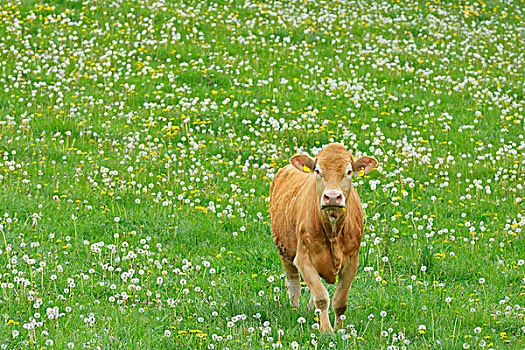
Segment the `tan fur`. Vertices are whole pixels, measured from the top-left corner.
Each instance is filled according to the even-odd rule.
[[[342,145],[332,144],[323,149],[315,159],[315,167],[322,170],[322,176],[316,176],[313,168],[310,172],[301,172],[300,162],[308,162],[309,157],[303,155],[292,158],[292,165],[287,165],[278,172],[274,178],[270,190],[270,211],[272,236],[280,254],[287,281],[288,293],[293,306],[298,308],[299,298],[296,288],[291,292],[288,286],[295,286],[300,282],[298,271],[310,288],[314,306],[321,309],[321,331],[333,331],[328,317],[329,296],[319,277],[332,284],[339,280],[334,297],[334,310],[336,314],[336,328],[342,325],[340,318],[346,309],[349,288],[357,268],[358,256],[363,230],[363,211],[357,191],[352,187],[349,176],[345,176],[348,169],[360,170],[368,166],[367,171],[371,170],[377,163],[374,158],[364,157],[355,162],[349,152]],[[320,199],[324,189],[334,189],[342,191],[346,200],[345,210],[336,212],[322,211]],[[359,169],[354,169],[354,163],[359,163]]]

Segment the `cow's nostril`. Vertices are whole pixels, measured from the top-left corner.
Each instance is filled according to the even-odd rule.
[[[329,201],[330,197],[326,194],[324,194],[324,200]]]
[[[341,201],[342,199],[342,195],[340,194],[338,195],[337,195],[336,199],[337,201]]]

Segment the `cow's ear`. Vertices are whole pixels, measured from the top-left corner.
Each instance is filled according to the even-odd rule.
[[[357,174],[363,169],[364,175],[372,170],[378,165],[378,161],[374,158],[373,157],[363,156],[358,159],[358,160],[354,162],[353,167],[354,172]]]
[[[315,167],[315,160],[309,156],[307,155],[302,154],[300,155],[296,155],[291,158],[290,161],[291,164],[300,171],[308,173],[313,171]]]

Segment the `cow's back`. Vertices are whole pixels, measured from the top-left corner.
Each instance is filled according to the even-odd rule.
[[[285,257],[292,261],[295,256],[297,247],[296,227],[298,220],[298,206],[300,206],[308,180],[311,179],[311,174],[300,172],[291,165],[287,165],[276,173],[270,188],[270,205],[269,209],[270,213],[272,236],[281,256]]]

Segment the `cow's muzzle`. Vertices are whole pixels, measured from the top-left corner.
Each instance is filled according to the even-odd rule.
[[[342,192],[337,190],[328,190],[323,193],[321,200],[321,210],[342,210],[345,206],[345,200],[344,196]]]

